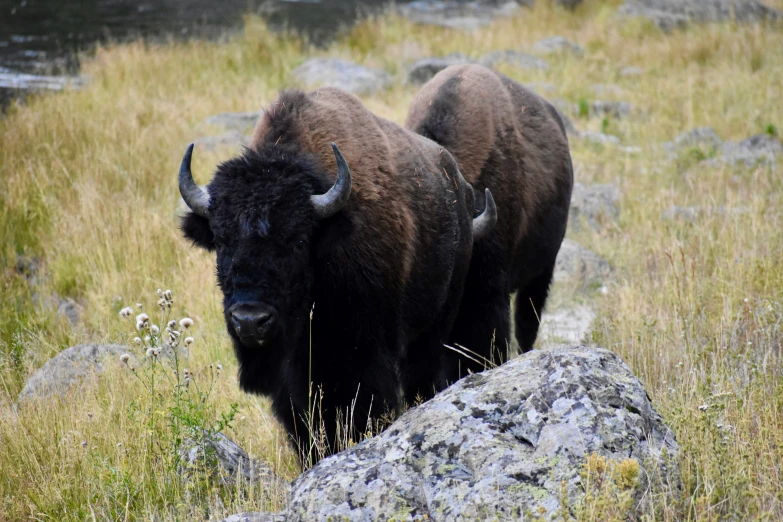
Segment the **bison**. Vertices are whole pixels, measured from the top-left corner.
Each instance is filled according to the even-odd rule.
[[[540,315],[546,301],[557,255],[566,230],[573,179],[573,170],[564,124],[557,110],[544,99],[503,75],[478,65],[458,65],[444,69],[424,85],[409,107],[405,127],[440,144],[456,157],[460,171],[476,192],[476,206],[481,207],[484,201],[482,190],[489,189],[496,197],[498,224],[486,239],[475,244],[461,305],[449,342],[463,346],[494,362],[501,362],[506,358],[510,333],[510,294],[516,291],[515,332],[520,349],[525,352],[531,349],[537,336]],[[486,361],[474,357],[459,361],[463,369],[481,370]]]
[[[239,384],[244,391],[270,396],[274,412],[296,442],[305,443],[325,434],[328,452],[335,449],[336,436],[356,440],[368,420],[434,394],[451,378],[444,371],[443,343],[452,329],[471,256],[473,241],[487,235],[496,222],[495,207],[489,191],[482,197],[487,209],[474,219],[474,191],[465,181],[452,155],[434,142],[370,113],[355,96],[331,87],[309,91],[287,90],[264,112],[243,155],[219,165],[206,190],[194,184],[191,172],[192,144],[183,158],[179,175],[179,190],[189,209],[180,223],[185,237],[201,248],[216,252],[217,280],[223,295],[224,317],[239,364]]]

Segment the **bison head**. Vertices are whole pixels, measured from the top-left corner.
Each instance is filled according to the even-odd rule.
[[[218,283],[224,295],[224,316],[240,365],[240,383],[247,391],[268,392],[273,386],[278,364],[284,356],[285,347],[297,344],[306,327],[314,278],[315,257],[334,243],[324,231],[329,228],[336,233],[350,225],[347,219],[337,215],[347,202],[351,192],[351,172],[337,145],[332,144],[338,171],[337,181],[330,187],[330,177],[318,169],[314,160],[289,146],[281,145],[272,149],[246,151],[242,156],[221,164],[206,191],[194,183],[190,168],[193,145],[189,147],[182,161],[179,177],[180,193],[191,211],[182,218],[182,230],[197,246],[216,252]],[[331,227],[322,226],[326,220],[332,223]]]

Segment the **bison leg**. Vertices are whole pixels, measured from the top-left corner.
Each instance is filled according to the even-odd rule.
[[[510,296],[505,277],[482,278],[478,269],[472,264],[466,283],[458,315],[447,344],[455,348],[464,347],[470,350],[463,355],[447,349],[445,353],[445,367],[451,383],[471,372],[476,373],[503,362],[507,359],[510,336]],[[493,273],[490,269],[483,273]]]
[[[519,289],[516,294],[515,317],[515,332],[520,351],[524,353],[531,350],[536,339],[539,328],[540,320],[547,298],[553,273],[554,263],[548,269],[528,282],[525,286]]]

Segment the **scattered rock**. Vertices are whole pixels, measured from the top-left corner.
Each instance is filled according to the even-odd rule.
[[[226,112],[211,116],[205,119],[204,123],[211,125],[220,126],[224,127],[229,130],[245,134],[251,133],[259,119],[263,115],[263,111],[254,111],[250,112]]]
[[[588,142],[596,143],[604,145],[619,145],[620,143],[619,138],[613,135],[610,135],[595,131],[584,131],[579,135]]]
[[[592,229],[599,230],[606,221],[615,221],[619,216],[618,202],[620,198],[620,191],[615,185],[605,184],[586,185],[579,183],[574,183],[569,213],[569,227],[573,230],[579,230],[583,221]]]
[[[459,1],[453,0],[445,1],[419,0],[402,5],[398,9],[401,15],[418,24],[440,26],[454,29],[471,31],[481,28],[496,19],[511,16],[519,10],[520,3],[532,5],[532,0],[519,2],[509,1],[505,2],[491,1]]]
[[[534,50],[542,54],[548,54],[560,52],[569,52],[580,57],[584,55],[584,48],[581,46],[561,36],[552,36],[539,41],[533,45]]]
[[[248,513],[243,513],[232,515],[218,522],[285,522],[286,518],[284,514],[276,514],[256,512],[246,512]]]
[[[642,384],[616,355],[602,348],[561,346],[527,353],[495,369],[464,378],[429,401],[406,412],[383,433],[324,460],[298,478],[292,486],[286,520],[436,520],[528,519],[535,516],[548,521],[583,502],[586,486],[581,475],[587,456],[638,465],[638,482],[629,486],[637,516],[646,511],[651,495],[677,495],[679,481],[679,449],[673,434],[655,410]]]
[[[64,317],[74,326],[79,323],[81,314],[83,308],[71,298],[61,299],[57,311],[58,316]]]
[[[781,12],[766,6],[756,0],[626,0],[618,12],[621,16],[642,17],[649,19],[664,31],[669,31],[675,28],[682,28],[692,23],[718,22],[732,20],[739,22],[756,22],[766,19],[781,19]]]
[[[493,67],[501,63],[507,63],[526,70],[548,70],[550,66],[548,62],[535,56],[513,50],[500,50],[498,51],[493,51],[487,54],[480,59],[480,63],[488,67]]]
[[[557,342],[576,343],[574,344],[582,343],[590,333],[592,324],[596,316],[596,312],[592,309],[585,306],[574,306],[576,307],[562,308],[551,311],[545,310],[541,317],[541,322],[539,332],[539,338],[547,343]]]
[[[644,74],[644,69],[639,67],[631,66],[622,68],[619,72],[620,77],[626,77],[639,76]]]
[[[598,96],[623,96],[627,92],[618,85],[614,84],[608,84],[598,83],[590,86],[590,89]]]
[[[701,162],[710,165],[718,165],[722,164],[731,165],[743,164],[748,167],[752,167],[758,163],[774,163],[778,158],[783,157],[783,143],[776,138],[765,134],[759,134],[750,137],[737,143],[729,141],[723,143],[719,149],[719,157],[705,160]]]
[[[424,58],[417,61],[411,66],[408,72],[408,83],[419,85],[426,83],[439,72],[450,66],[470,63],[474,63],[468,56],[461,53],[453,53],[443,57],[436,57]]]
[[[238,148],[249,145],[250,137],[238,131],[231,131],[220,135],[202,137],[195,140],[195,144],[205,151],[212,151],[220,147],[227,147]]]
[[[583,0],[556,0],[556,4],[557,4],[569,9],[574,9],[579,5],[581,4]]]
[[[320,86],[333,86],[358,95],[371,94],[384,88],[391,83],[391,76],[386,72],[380,69],[372,69],[346,60],[331,58],[312,58],[307,60],[293,71],[294,77],[299,84],[309,88]]]
[[[200,443],[190,439],[185,439],[179,451],[180,461],[178,468],[178,473],[186,478],[190,478],[196,472],[208,474],[220,481],[223,486],[230,488],[236,487],[237,479],[243,484],[257,484],[261,482],[279,491],[283,490],[287,491],[290,486],[287,482],[276,477],[269,466],[258,460],[250,458],[246,452],[222,433],[217,433]]]
[[[68,88],[73,89],[80,89],[88,80],[84,77],[56,76],[47,76],[7,72],[0,71],[0,88],[5,89],[13,89],[37,91],[61,91]]]
[[[626,117],[631,114],[631,106],[628,102],[610,101],[594,101],[591,105],[591,113],[596,116],[601,117],[611,117],[619,119]]]
[[[91,375],[101,374],[108,364],[120,364],[119,356],[130,351],[126,346],[120,345],[84,344],[68,348],[52,358],[28,378],[18,398],[19,402],[35,398],[41,398],[50,396],[54,394],[64,394],[70,387],[78,384]]]
[[[677,136],[674,140],[674,145],[678,147],[684,147],[700,145],[705,145],[713,147],[719,147],[722,143],[722,141],[712,127],[699,127]]]
[[[15,258],[15,264],[14,266],[16,273],[26,279],[31,288],[37,286],[38,280],[38,275],[41,265],[40,259],[36,257],[31,257],[19,254],[17,254]]]
[[[570,239],[564,239],[557,257],[553,277],[554,282],[575,282],[585,285],[599,285],[612,277],[613,270],[608,262],[596,254]]]

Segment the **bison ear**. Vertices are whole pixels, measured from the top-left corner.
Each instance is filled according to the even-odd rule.
[[[185,238],[189,239],[195,245],[211,252],[215,250],[215,245],[214,236],[209,223],[208,219],[189,211],[181,217],[181,229]]]

